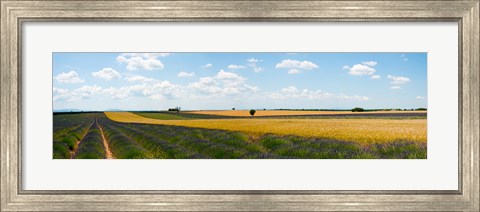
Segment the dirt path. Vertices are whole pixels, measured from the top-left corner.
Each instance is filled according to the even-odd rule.
[[[97,125],[101,133],[102,138],[104,147],[105,148],[106,156],[107,159],[114,159],[112,152],[110,150],[107,139],[106,139],[102,128],[98,122],[97,120]]]

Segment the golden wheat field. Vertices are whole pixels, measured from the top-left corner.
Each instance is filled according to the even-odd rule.
[[[267,116],[277,116],[300,115],[342,115],[355,114],[359,114],[358,112],[344,111],[302,111],[280,110],[257,110],[255,114],[256,117]],[[181,113],[191,114],[212,115],[226,116],[241,117],[246,117],[250,116],[249,110],[205,110],[201,111],[185,111]],[[422,114],[426,111],[372,111],[370,112],[362,112],[362,114],[384,114],[401,113]]]
[[[184,120],[163,120],[147,118],[128,112],[105,112],[105,115],[110,119],[117,122],[128,123],[157,124],[189,127],[243,132],[252,135],[261,135],[269,133],[280,135],[294,135],[306,137],[315,137],[357,142],[362,144],[379,143],[383,143],[395,141],[403,141],[426,142],[427,138],[427,119],[403,119],[399,120],[391,119],[297,119],[293,118],[289,119],[246,118],[230,119],[206,119]],[[295,111],[284,111],[287,112],[297,112]]]

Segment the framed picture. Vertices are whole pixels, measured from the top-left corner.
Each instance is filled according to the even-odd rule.
[[[228,210],[259,211],[275,210],[300,211],[329,210],[459,210],[480,211],[479,194],[479,1],[473,1],[95,1],[2,1],[1,32],[1,211],[39,210],[44,211],[124,211]]]

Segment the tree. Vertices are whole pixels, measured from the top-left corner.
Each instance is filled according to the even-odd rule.
[[[181,109],[181,107],[177,106],[174,108],[169,108],[168,111],[177,111],[175,112],[179,113]]]
[[[364,112],[364,109],[359,107],[356,107],[352,109],[352,112]]]
[[[252,117],[253,117],[256,112],[257,111],[253,109],[252,108],[249,112]]]
[[[232,108],[232,110],[235,110],[235,108]]]

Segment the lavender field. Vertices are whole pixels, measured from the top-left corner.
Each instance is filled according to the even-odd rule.
[[[364,159],[387,158],[402,158],[407,159],[426,158],[426,143],[406,141],[398,141],[386,143],[373,143],[368,145],[351,142],[330,139],[289,135],[264,134],[257,136],[248,135],[240,132],[176,126],[145,124],[119,123],[108,119],[102,112],[97,113],[59,113],[54,115],[53,158],[58,159]]]

